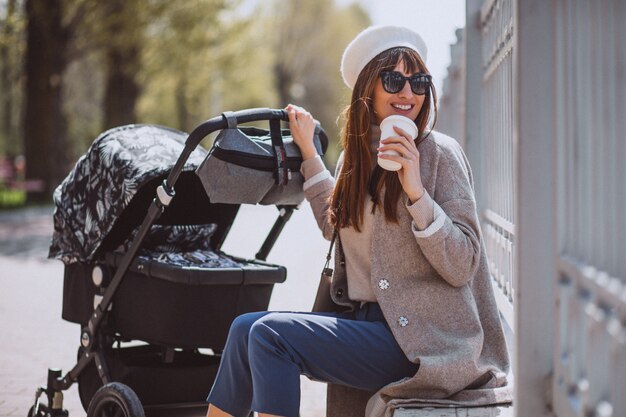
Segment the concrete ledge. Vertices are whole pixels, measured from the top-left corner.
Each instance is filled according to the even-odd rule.
[[[512,406],[504,406],[500,407],[483,407],[461,408],[415,408],[409,409],[402,408],[398,409],[394,412],[393,417],[513,417],[514,415]]]

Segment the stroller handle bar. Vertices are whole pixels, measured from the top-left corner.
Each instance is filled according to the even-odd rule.
[[[238,111],[233,113],[236,118],[238,123],[242,123],[266,120],[277,120],[288,121],[288,115],[286,111],[282,109],[258,108],[251,109],[244,110]]]
[[[198,145],[206,136],[215,131],[227,128],[228,124],[224,114],[214,117],[203,122],[192,131],[186,141],[184,149],[164,184],[165,191],[173,197],[173,188],[189,156]],[[277,120],[288,121],[288,115],[286,111],[282,109],[258,108],[253,108],[230,113],[236,120],[237,124],[244,123],[268,120],[266,121]],[[325,136],[325,132],[320,128],[320,134]]]

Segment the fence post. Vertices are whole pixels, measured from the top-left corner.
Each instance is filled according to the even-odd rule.
[[[465,90],[464,94],[465,100],[465,143],[467,156],[471,164],[473,173],[476,199],[479,213],[483,213],[484,207],[483,161],[482,115],[481,111],[482,101],[482,80],[483,74],[480,15],[483,0],[466,0],[466,24],[464,37],[466,74],[465,79]]]
[[[553,167],[555,163],[553,123],[554,54],[553,3],[545,0],[516,0],[514,72],[514,110],[517,122],[514,128],[514,141],[517,145],[517,184],[518,196],[516,205],[517,229],[515,293],[517,353],[515,371],[516,415],[538,417],[551,415],[546,402],[550,376],[553,366],[553,332],[555,269],[555,227],[556,223],[553,180],[554,176]]]

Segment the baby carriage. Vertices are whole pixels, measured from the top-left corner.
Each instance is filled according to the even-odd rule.
[[[28,416],[66,416],[62,392],[77,382],[81,402],[88,416],[120,416],[131,417],[175,415],[183,416],[202,415],[206,412],[205,398],[213,383],[230,324],[238,314],[267,309],[274,284],[285,282],[287,268],[264,261],[296,206],[303,200],[300,156],[287,131],[280,128],[280,121],[288,121],[285,110],[251,109],[222,115],[205,121],[188,136],[173,129],[151,125],[130,125],[112,129],[100,135],[55,192],[54,234],[49,256],[64,260],[63,319],[82,325],[77,364],[65,375],[58,369],[48,369],[47,386],[39,388]],[[273,204],[279,209],[279,216],[254,259],[244,259],[220,251],[242,203]],[[315,138],[319,154],[325,153],[327,137],[318,125]],[[208,134],[221,130],[208,154],[199,144]],[[269,120],[270,131],[238,124]],[[251,184],[257,195],[251,198]]]

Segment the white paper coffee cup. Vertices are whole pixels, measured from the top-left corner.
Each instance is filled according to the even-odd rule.
[[[393,136],[398,136],[399,134],[393,129],[394,125],[411,135],[412,139],[416,138],[418,133],[418,129],[413,120],[407,117],[399,115],[391,115],[382,120],[380,124],[381,133],[380,140]],[[397,162],[385,159],[377,158],[378,165],[387,170],[394,171],[401,169],[401,164]],[[398,155],[398,153],[394,151],[386,151],[382,154],[391,155]]]

